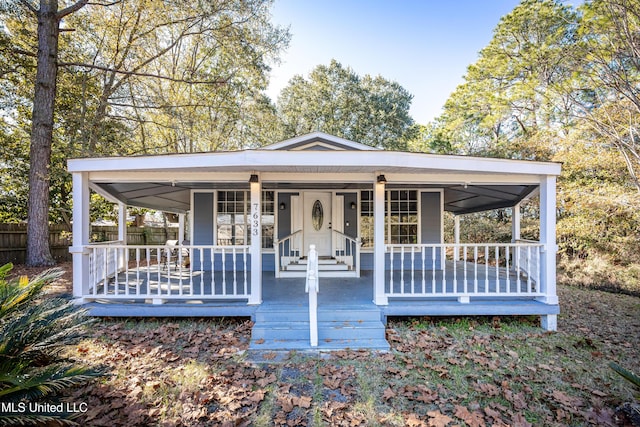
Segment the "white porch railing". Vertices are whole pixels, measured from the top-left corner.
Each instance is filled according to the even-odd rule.
[[[109,242],[105,244],[93,244],[86,247],[89,252],[89,281],[88,292],[82,297],[100,299],[152,299],[158,301],[173,299],[242,299],[250,297],[248,264],[249,258],[249,246],[167,245],[158,246],[124,245],[119,242]]]
[[[439,244],[404,245],[396,244],[386,245],[388,267],[385,286],[385,294],[389,297],[456,297],[462,302],[469,302],[469,297],[486,296],[514,297],[525,296],[543,296],[540,284],[540,261],[543,245],[537,242],[523,243]]]
[[[306,277],[306,291],[309,295],[309,308],[310,330],[310,343],[311,347],[318,347],[318,341],[317,297],[319,290],[319,277],[318,254],[315,248],[315,245],[311,244],[308,256],[308,261]]]
[[[336,230],[332,230],[332,238],[334,246],[334,252],[336,260],[342,262],[348,266],[350,270],[355,271],[357,277],[360,277],[360,238],[354,238]]]
[[[274,242],[276,274],[276,277],[280,277],[279,275],[280,271],[286,270],[286,267],[290,264],[298,262],[302,255],[302,230],[298,230],[285,237]]]

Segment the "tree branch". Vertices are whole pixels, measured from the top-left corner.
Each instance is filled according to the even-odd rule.
[[[20,3],[25,7],[31,11],[32,13],[37,14],[38,12],[38,10],[33,6],[29,0],[19,0]]]
[[[88,0],[79,0],[79,1],[66,8],[59,11],[58,10],[57,16],[56,14],[58,20],[59,20],[70,14],[71,14],[77,11],[83,7],[88,3]],[[25,0],[20,0],[23,1]]]
[[[73,62],[59,62],[58,66],[74,66],[110,72],[118,74],[143,77],[147,77],[170,81],[179,83],[194,84],[223,85],[227,83],[227,79],[203,80],[190,80],[177,78],[155,74],[121,70],[113,68],[90,64]]]

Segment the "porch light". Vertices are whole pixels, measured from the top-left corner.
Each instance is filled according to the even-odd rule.
[[[285,210],[286,208],[286,204],[283,202],[282,201],[279,205],[279,209],[281,210]]]
[[[257,174],[253,174],[250,176],[249,183],[258,183],[259,181],[258,175]]]
[[[387,182],[386,177],[382,174],[381,174],[377,176],[377,182],[380,183],[385,183]]]

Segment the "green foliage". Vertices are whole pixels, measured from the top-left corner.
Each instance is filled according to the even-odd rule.
[[[277,110],[282,129],[282,139],[316,131],[324,132],[362,143],[387,149],[400,150],[406,149],[407,141],[414,136],[413,120],[409,113],[412,96],[396,82],[389,81],[380,76],[373,77],[369,75],[359,76],[349,67],[345,68],[334,59],[328,66],[319,65],[309,74],[308,79],[298,75],[291,79],[278,98]]]
[[[640,390],[640,377],[636,375],[632,372],[622,367],[614,362],[610,362],[609,365],[612,369],[626,380],[630,382],[633,385]]]
[[[147,0],[135,2],[113,2],[106,5],[90,4],[64,19],[63,26],[75,31],[62,33],[59,39],[59,65],[50,174],[50,221],[71,223],[71,179],[66,170],[67,158],[91,156],[110,156],[153,153],[211,151],[262,145],[275,140],[275,107],[262,92],[268,84],[269,63],[275,61],[289,39],[288,31],[269,22],[272,0],[235,0],[221,3],[201,2],[155,2]],[[37,47],[37,23],[18,2],[10,2],[0,9],[0,197],[4,203],[0,207],[0,221],[18,222],[26,220],[29,164],[29,142]]]
[[[61,350],[78,339],[91,321],[76,307],[72,301],[46,296],[45,287],[61,275],[62,271],[58,269],[49,270],[30,280],[25,277],[7,281],[6,276],[12,268],[11,264],[0,267],[0,400],[7,402],[35,401],[52,398],[59,392],[102,375],[100,371],[79,366],[61,357]],[[57,416],[33,414],[0,414],[0,424],[25,424],[31,422],[44,422],[59,418]],[[70,414],[60,414],[61,418]]]

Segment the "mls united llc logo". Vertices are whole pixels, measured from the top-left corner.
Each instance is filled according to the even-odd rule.
[[[12,413],[18,413],[22,414],[27,413],[53,414],[72,413],[83,413],[87,411],[87,403],[83,402],[78,403],[66,402],[54,404],[50,403],[30,402],[0,402],[0,412],[5,414]]]

